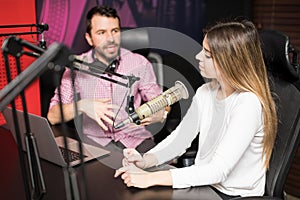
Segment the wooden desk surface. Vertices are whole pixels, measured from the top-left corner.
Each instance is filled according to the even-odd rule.
[[[79,187],[79,191],[82,191],[83,186],[85,186],[88,199],[119,200],[145,200],[162,199],[166,200],[170,199],[189,199],[208,200],[221,199],[210,187],[199,187],[184,189],[173,189],[170,187],[153,187],[146,189],[129,188],[124,185],[123,181],[119,178],[114,178],[113,175],[115,171],[114,169],[96,160],[85,163],[84,167],[86,182],[82,182],[82,171],[80,167],[75,167],[74,170],[77,177]],[[25,199],[25,193],[18,154],[17,145],[11,133],[2,127],[0,127],[0,147],[1,151],[0,178],[0,199],[20,200]],[[43,199],[55,200],[66,199],[65,185],[64,178],[63,168],[49,162],[41,160],[41,165],[46,187],[46,193]]]

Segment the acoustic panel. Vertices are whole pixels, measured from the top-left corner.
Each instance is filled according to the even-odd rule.
[[[32,24],[36,24],[36,19],[35,0],[0,0],[0,26]],[[35,114],[40,115],[40,98],[39,81],[37,78],[30,86],[25,89],[25,94],[28,111]],[[22,33],[27,32],[36,32],[36,27],[16,27],[14,28],[0,28],[0,34]],[[8,83],[6,73],[6,68],[1,48],[0,57],[0,89],[4,88]],[[35,59],[35,58],[24,55],[23,54],[20,58],[21,69],[22,71],[28,67]],[[16,62],[15,58],[9,54],[9,62],[12,80],[18,75],[17,71]],[[26,34],[17,36],[21,38],[34,44],[38,44],[37,38],[37,34]],[[15,100],[18,109],[23,110],[20,95]],[[0,36],[0,43],[2,47],[3,42],[9,35],[7,36]],[[0,125],[1,125],[6,123],[1,113],[0,114]]]

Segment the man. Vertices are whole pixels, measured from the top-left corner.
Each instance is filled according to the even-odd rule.
[[[119,130],[113,129],[113,121],[116,117],[119,119],[126,119],[128,115],[125,110],[124,99],[126,105],[126,97],[129,91],[126,88],[111,82],[77,71],[75,71],[75,87],[81,98],[77,103],[79,114],[83,115],[83,133],[91,140],[103,146],[112,145],[116,145],[123,148],[124,147],[136,148],[142,152],[147,150],[156,144],[151,139],[153,135],[142,126],[131,124]],[[125,75],[133,75],[141,79],[134,83],[131,91],[134,96],[134,104],[135,108],[141,105],[142,102],[146,102],[161,94],[161,88],[157,85],[155,75],[152,67],[148,60],[142,56],[131,52],[120,47],[121,38],[120,23],[120,19],[115,9],[103,6],[99,7],[98,6],[91,9],[87,15],[87,27],[85,37],[89,45],[93,47],[91,50],[76,57],[89,63],[97,61],[102,63],[107,66],[114,62],[115,69],[110,70]],[[75,115],[74,108],[71,75],[70,69],[66,69],[62,78],[60,87],[65,121],[73,119]],[[56,124],[61,122],[61,116],[59,106],[58,88],[54,96],[51,100],[49,111],[47,116],[50,124]],[[141,125],[146,125],[156,122],[161,121],[163,117],[163,111],[162,111],[141,121]],[[103,74],[106,77],[121,81],[120,77]],[[116,113],[112,112],[117,108],[116,105],[122,106]],[[81,65],[82,69],[88,66]]]

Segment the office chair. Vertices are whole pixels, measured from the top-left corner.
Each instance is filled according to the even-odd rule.
[[[156,75],[158,84],[162,87],[164,83],[163,80],[163,62],[162,57],[158,53],[151,51],[150,45],[150,36],[148,30],[145,28],[122,28],[121,41],[121,46],[135,53],[141,54],[145,57],[152,63],[154,71]]]
[[[265,61],[270,79],[270,85],[272,92],[274,92],[276,96],[274,97],[278,111],[278,131],[270,163],[270,167],[267,173],[266,178],[265,195],[261,197],[234,198],[237,199],[284,199],[284,186],[290,168],[299,145],[300,137],[300,91],[293,83],[299,79],[299,68],[297,51],[290,45],[288,36],[278,31],[272,30],[260,31],[261,42]]]
[[[121,37],[121,47],[125,48],[131,51],[142,55],[147,58],[149,54],[150,50],[149,48],[150,44],[150,40],[148,31],[144,28],[134,28],[122,27],[121,32],[122,30]]]

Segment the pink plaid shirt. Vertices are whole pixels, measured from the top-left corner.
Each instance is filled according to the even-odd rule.
[[[159,85],[157,84],[155,75],[151,63],[142,56],[121,48],[120,58],[120,62],[115,72],[125,75],[129,75],[133,74],[141,79],[134,83],[132,89],[132,93],[134,96],[134,104],[135,108],[139,107],[142,102],[146,102],[161,94],[162,91]],[[103,79],[98,78],[88,74],[77,71],[75,71],[76,75],[75,84],[76,92],[80,94],[81,99],[93,98],[94,99],[111,98],[113,104],[121,106],[119,112],[115,110],[117,117],[116,124],[120,121],[129,117],[125,110],[129,89],[127,88]],[[83,115],[83,133],[95,141],[104,146],[113,140],[117,142],[119,141],[127,147],[130,148],[136,148],[141,142],[147,138],[151,138],[152,134],[146,130],[144,126],[134,126],[130,124],[120,129],[113,129],[111,125],[105,124],[109,127],[109,131],[105,131],[93,120],[84,114]],[[70,77],[70,69],[66,68],[61,81],[61,91],[62,103],[73,103],[73,94],[72,85]],[[89,63],[93,62],[92,54],[92,50],[80,55],[79,59],[83,60]],[[59,102],[58,93],[56,88],[54,97],[51,99],[50,108]],[[128,82],[125,80],[114,76],[110,77],[105,74],[102,75],[126,83]],[[81,68],[87,68],[83,64]]]

